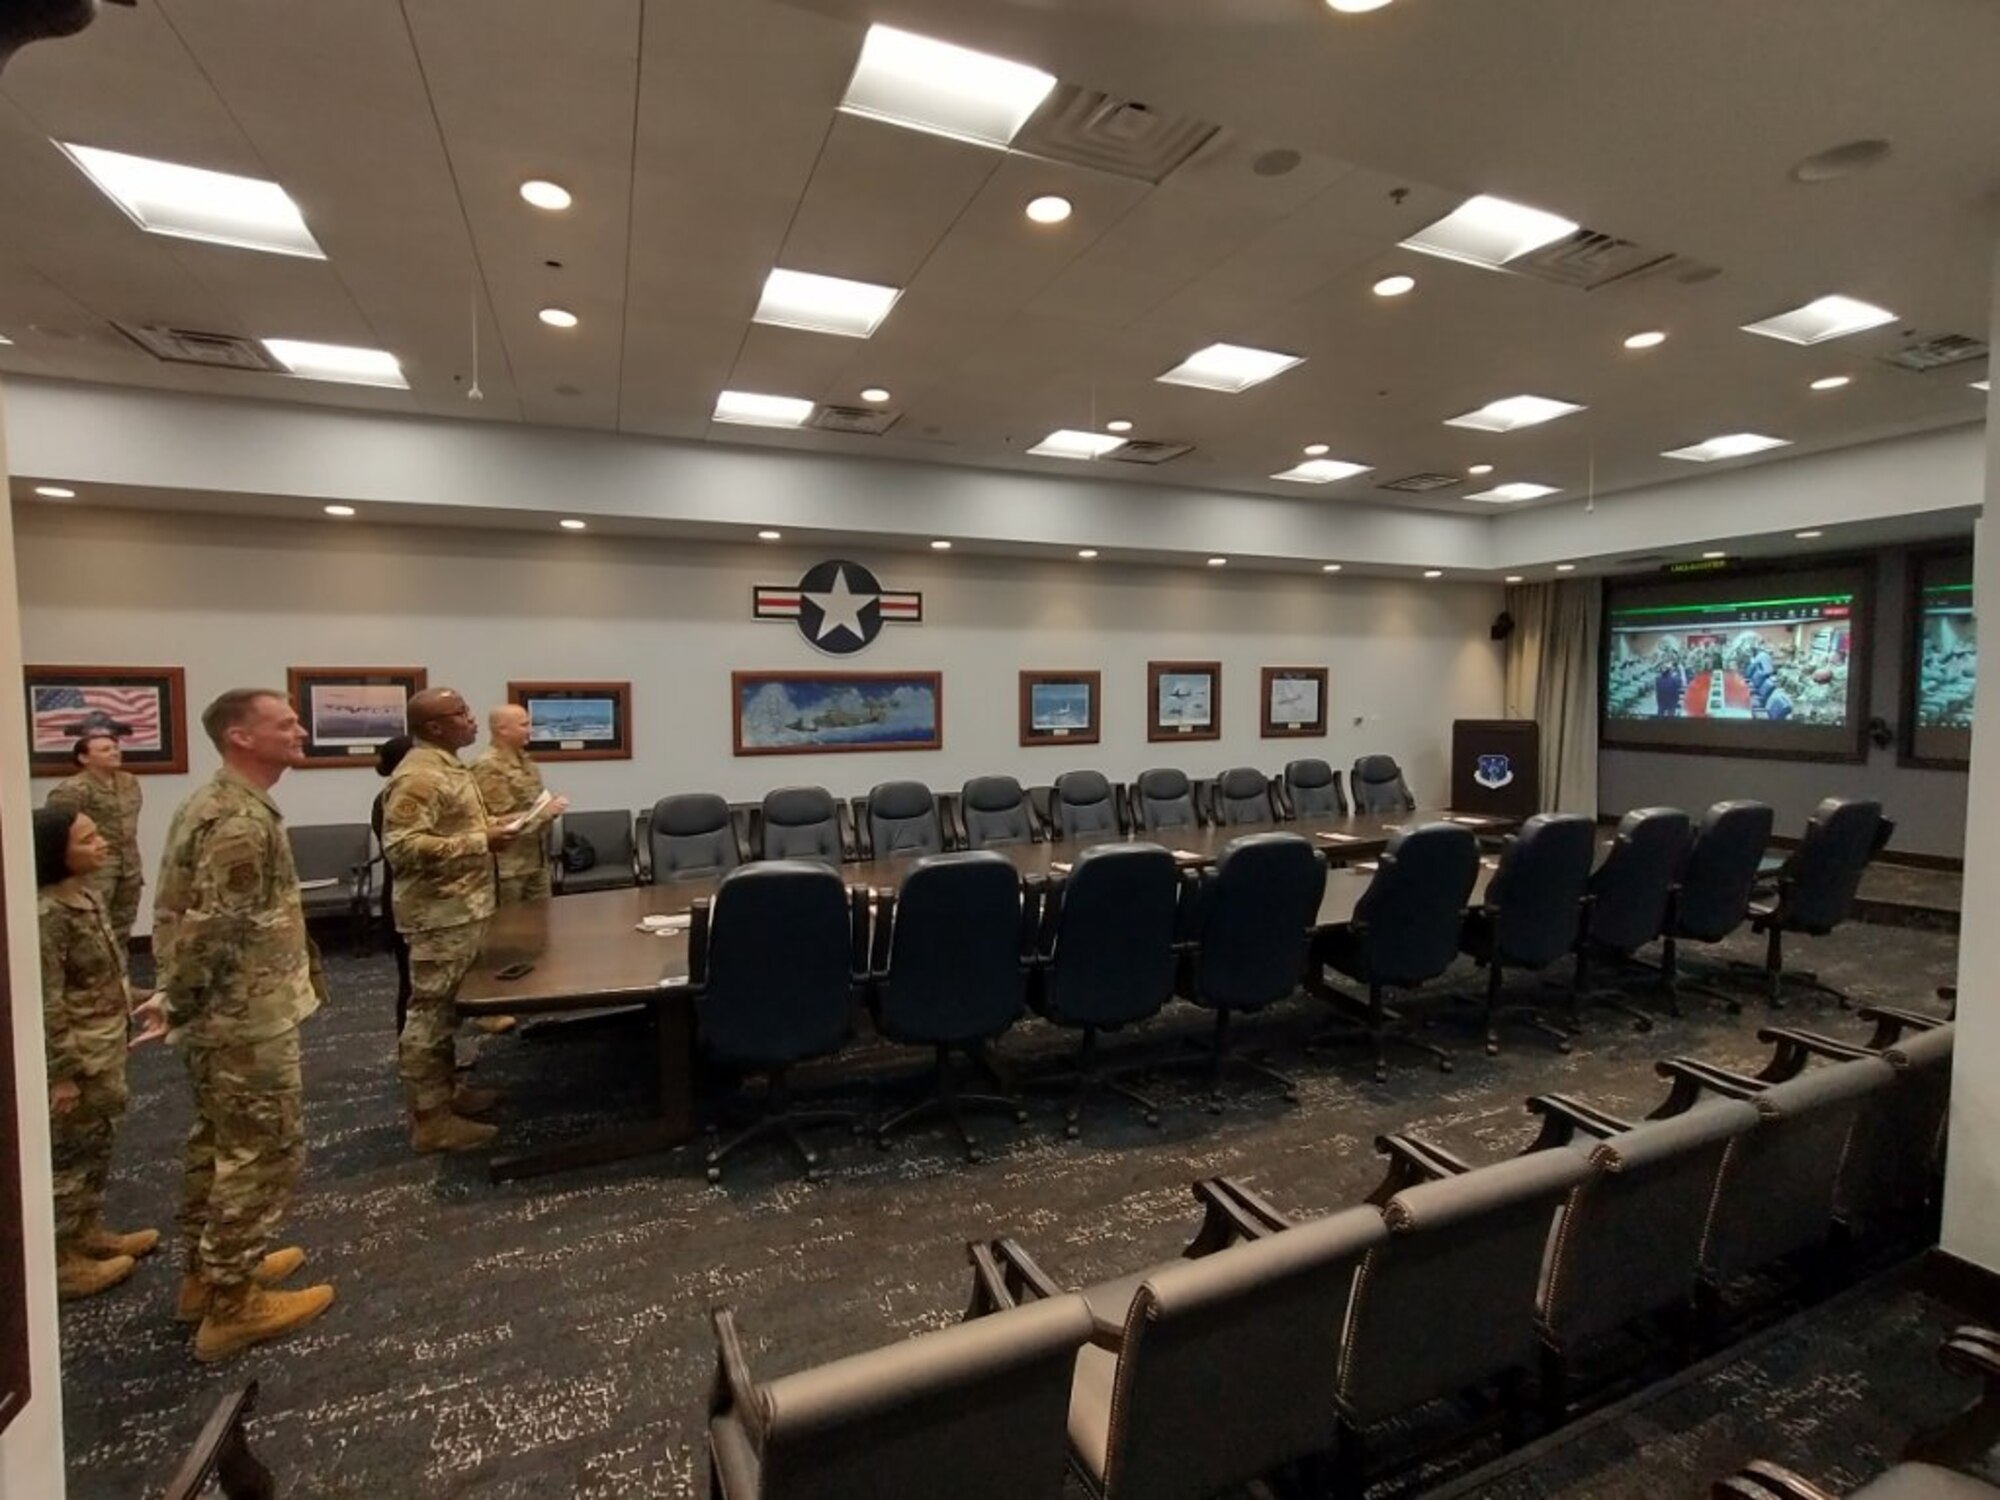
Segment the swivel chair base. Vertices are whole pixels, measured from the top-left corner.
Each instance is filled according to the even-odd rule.
[[[706,1179],[713,1185],[722,1180],[722,1163],[744,1146],[773,1137],[782,1138],[802,1161],[807,1181],[817,1182],[823,1178],[819,1155],[805,1144],[801,1131],[822,1126],[845,1125],[853,1134],[863,1134],[866,1128],[859,1111],[834,1109],[801,1110],[792,1107],[785,1068],[772,1069],[761,1111],[752,1123],[725,1141],[718,1139],[720,1129],[712,1123],[708,1128],[709,1146],[705,1156]]]
[[[1821,993],[1834,999],[1842,1009],[1851,1009],[1853,1001],[1849,994],[1821,980],[1811,970],[1785,969],[1782,949],[1783,929],[1774,926],[1766,929],[1767,949],[1765,962],[1760,966],[1741,960],[1730,960],[1731,971],[1757,977],[1761,982],[1767,1001],[1772,1008],[1785,1008],[1785,985],[1790,984]]]
[[[998,1095],[959,1093],[951,1062],[951,1045],[937,1043],[931,1094],[877,1125],[874,1133],[877,1149],[888,1150],[891,1134],[941,1116],[958,1136],[967,1161],[975,1164],[984,1160],[984,1149],[970,1133],[963,1116],[965,1110],[974,1109],[1011,1114],[1017,1124],[1025,1124],[1029,1115],[1017,1099]]]
[[[1500,1050],[1500,1025],[1516,1021],[1555,1040],[1557,1052],[1567,1054],[1572,1050],[1575,1032],[1581,1027],[1565,1027],[1549,1020],[1537,1005],[1526,1003],[1501,1005],[1499,999],[1504,980],[1504,965],[1496,958],[1489,958],[1485,964],[1488,973],[1484,1005],[1485,1049],[1487,1056],[1497,1056]],[[1576,1013],[1576,989],[1572,984],[1569,1007],[1572,1018]]]
[[[1384,986],[1372,983],[1366,1001],[1321,981],[1313,988],[1333,1005],[1337,1013],[1337,1027],[1311,1036],[1304,1045],[1308,1052],[1322,1046],[1368,1044],[1374,1051],[1373,1077],[1379,1083],[1388,1080],[1387,1049],[1390,1045],[1400,1045],[1430,1054],[1436,1061],[1440,1073],[1451,1073],[1455,1065],[1454,1053],[1415,1034],[1414,1026],[1383,1001]]]
[[[1239,1052],[1231,1049],[1229,1035],[1233,1011],[1217,1009],[1213,1033],[1206,1039],[1191,1039],[1189,1045],[1196,1050],[1196,1055],[1172,1060],[1162,1065],[1170,1067],[1203,1067],[1208,1073],[1207,1112],[1220,1114],[1226,1101],[1222,1085],[1226,1070],[1233,1067],[1256,1074],[1278,1086],[1286,1103],[1298,1103],[1297,1082],[1267,1064],[1268,1051]]]
[[[1134,1064],[1111,1072],[1100,1068],[1097,1061],[1098,1027],[1085,1026],[1073,1070],[1039,1082],[1043,1084],[1072,1084],[1064,1110],[1064,1135],[1070,1139],[1079,1138],[1082,1108],[1092,1094],[1101,1089],[1126,1100],[1140,1110],[1147,1126],[1157,1128],[1160,1122],[1158,1102],[1120,1081],[1118,1074],[1146,1071],[1146,1064]]]

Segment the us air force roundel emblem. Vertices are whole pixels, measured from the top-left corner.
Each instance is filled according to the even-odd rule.
[[[795,587],[757,586],[754,592],[754,618],[761,620],[794,620],[804,640],[822,652],[842,656],[859,652],[875,640],[886,622],[922,623],[922,594],[883,590],[869,568],[847,559],[829,559],[809,568]]]
[[[1478,755],[1474,779],[1477,784],[1490,789],[1498,789],[1509,785],[1514,779],[1509,755],[1499,753],[1487,753]]]

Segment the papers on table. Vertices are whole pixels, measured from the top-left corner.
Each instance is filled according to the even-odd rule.
[[[663,937],[687,931],[691,924],[691,913],[646,916],[635,924],[637,930]]]
[[[1361,836],[1347,833],[1324,831],[1320,831],[1314,835],[1317,839],[1335,843],[1355,843],[1364,841]]]
[[[1049,867],[1051,872],[1060,875],[1067,875],[1073,867],[1071,862],[1065,861],[1053,861]]]
[[[504,826],[509,833],[519,833],[538,815],[542,812],[553,799],[552,794],[545,789],[530,807]]]
[[[1370,860],[1356,863],[1349,868],[1362,872],[1374,872],[1380,868],[1379,861]]]
[[[337,887],[340,883],[339,877],[325,877],[299,881],[299,890],[306,891]]]
[[[1198,864],[1203,863],[1203,856],[1196,851],[1184,849],[1175,849],[1170,852],[1178,862]]]

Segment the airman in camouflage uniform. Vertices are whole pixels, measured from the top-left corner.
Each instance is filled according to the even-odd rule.
[[[45,805],[89,815],[109,847],[110,857],[90,878],[91,887],[103,897],[122,953],[127,953],[140,902],[143,872],[137,834],[143,797],[137,777],[121,769],[122,754],[117,735],[107,731],[92,731],[77,739],[71,757],[80,769],[50,790]]]
[[[324,1001],[324,980],[305,926],[298,881],[282,819],[268,792],[304,746],[304,731],[286,698],[272,691],[239,688],[218,698],[203,714],[204,727],[223,755],[224,767],[177,809],[169,831],[155,904],[153,941],[171,1040],[183,1051],[195,1098],[196,1122],[187,1141],[183,1206],[179,1218],[189,1274],[182,1287],[181,1317],[202,1319],[194,1347],[198,1360],[213,1361],[308,1322],[333,1301],[330,1285],[288,1293],[266,1289],[305,1260],[296,1247],[266,1253],[302,1171],[305,1153],[299,1026]]]
[[[408,707],[408,727],[414,746],[393,772],[383,806],[383,851],[393,873],[395,924],[409,941],[412,994],[399,1045],[398,1069],[410,1113],[412,1146],[419,1152],[474,1149],[492,1140],[496,1128],[466,1118],[498,1103],[498,1091],[455,1087],[456,993],[478,955],[495,902],[493,855],[513,840],[507,825],[489,817],[472,774],[455,753],[477,739],[477,724],[461,696],[446,688],[415,694]]]
[[[508,704],[492,709],[488,715],[490,746],[472,765],[472,774],[490,817],[503,821],[517,820],[532,807],[545,790],[541,773],[525,750],[531,730],[529,711],[520,705]],[[565,798],[554,798],[523,826],[520,836],[495,856],[496,905],[551,898],[551,873],[542,831],[568,806]]]
[[[120,1234],[105,1230],[100,1221],[116,1129],[127,1107],[126,1063],[129,998],[124,954],[100,895],[87,882],[109,850],[90,817],[66,809],[44,808],[34,815],[43,1004],[51,1112],[51,1145],[58,1288],[63,1297],[88,1296],[122,1282],[158,1241],[158,1232],[149,1229]]]

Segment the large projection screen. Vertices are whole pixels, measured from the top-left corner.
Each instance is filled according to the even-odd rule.
[[[1904,656],[1903,760],[1904,764],[1963,770],[1969,763],[1976,682],[1977,642],[1970,553],[1919,553],[1912,561],[1909,583],[1910,601]]]

